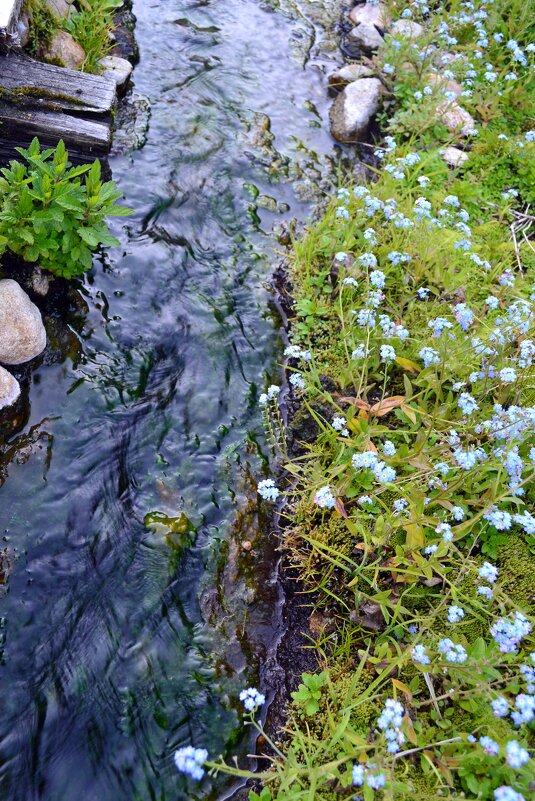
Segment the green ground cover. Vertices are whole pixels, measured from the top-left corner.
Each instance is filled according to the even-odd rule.
[[[280,432],[278,388],[271,388],[261,399],[282,464],[282,475],[258,483],[263,500],[283,502],[284,533],[280,544],[301,578],[304,603],[309,591],[322,626],[311,645],[318,657],[318,674],[304,676],[272,766],[261,774],[262,801],[366,799],[521,801],[535,798],[535,518],[533,514],[535,453],[535,249],[532,242],[535,165],[534,3],[504,0],[481,4],[455,0],[447,5],[391,5],[392,15],[422,23],[425,32],[416,40],[389,37],[375,64],[388,89],[391,106],[382,121],[385,133],[376,180],[367,186],[344,184],[316,222],[294,243],[289,268],[295,304],[288,355],[291,391],[301,399],[298,429],[309,428],[298,453],[288,457]],[[473,116],[474,128],[453,134],[438,120],[437,105],[456,102]],[[452,145],[463,147],[469,158],[455,169],[446,165],[442,151]]]

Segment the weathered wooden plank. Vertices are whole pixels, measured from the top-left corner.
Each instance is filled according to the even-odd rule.
[[[22,4],[22,0],[0,0],[0,37],[5,37],[11,33],[16,25]]]
[[[36,135],[42,146],[55,147],[62,138],[68,150],[71,161],[75,163],[105,156],[109,152],[111,134],[108,122],[89,120],[67,114],[19,109],[8,103],[0,102],[0,161],[5,162],[18,156],[14,149],[17,146],[27,147]]]
[[[5,100],[9,99],[21,108],[28,108],[57,111],[65,110],[82,113],[105,114],[110,112],[116,98],[116,84],[113,79],[97,76],[39,62],[21,54],[9,53],[0,57],[0,97]]]

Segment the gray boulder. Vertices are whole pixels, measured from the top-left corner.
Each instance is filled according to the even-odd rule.
[[[372,69],[361,64],[351,63],[343,66],[329,75],[328,80],[329,84],[335,87],[344,85],[355,81],[362,77],[370,77],[373,73]]]
[[[382,91],[382,83],[376,78],[361,78],[345,87],[335,100],[330,111],[330,123],[332,136],[339,141],[347,143],[358,142],[365,137],[371,121],[378,110]]]
[[[401,36],[412,40],[418,37],[422,34],[424,29],[422,25],[411,20],[400,19],[393,23],[391,30],[392,36]]]
[[[383,39],[379,31],[375,26],[362,23],[350,31],[347,38],[350,52],[354,52],[354,48],[368,52],[372,52],[378,50],[383,44]]]
[[[46,346],[46,333],[39,310],[31,301],[27,295],[17,282],[11,279],[0,280],[0,363],[15,365],[31,360],[40,354]]]
[[[442,156],[447,165],[453,168],[459,167],[469,159],[468,154],[460,149],[453,146],[449,146],[442,151]]]
[[[466,136],[477,127],[473,118],[466,110],[461,107],[454,101],[450,101],[442,103],[437,106],[436,113],[438,120],[446,126],[451,133],[456,133],[462,136]]]
[[[50,43],[44,54],[44,58],[48,61],[61,64],[61,65],[71,69],[77,69],[81,67],[85,59],[86,55],[83,49],[66,30],[58,30],[54,34]]]
[[[349,17],[352,23],[356,26],[363,24],[369,26],[375,26],[382,30],[386,30],[389,23],[389,15],[387,10],[382,3],[372,4],[367,3],[355,6],[350,13]]]
[[[19,383],[7,370],[0,366],[0,409],[13,405],[20,395],[20,387]]]

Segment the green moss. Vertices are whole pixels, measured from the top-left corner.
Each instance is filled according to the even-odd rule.
[[[29,39],[27,47],[29,53],[34,56],[38,57],[43,53],[50,44],[54,34],[58,28],[57,20],[53,13],[43,0],[29,0],[27,8],[30,18]]]
[[[525,538],[521,534],[510,533],[507,538],[507,542],[499,549],[497,562],[500,569],[500,583],[504,590],[519,608],[529,613],[533,613],[535,600],[535,578],[533,546],[529,545]]]

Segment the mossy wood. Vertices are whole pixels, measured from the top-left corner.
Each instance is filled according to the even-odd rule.
[[[56,146],[62,138],[69,151],[70,160],[74,163],[80,163],[91,157],[96,158],[106,157],[109,149],[111,136],[109,122],[82,118],[63,113],[36,111],[18,108],[9,103],[0,101],[0,162],[4,163],[18,157],[15,150],[16,146],[28,147],[34,137],[38,137],[43,146],[50,147]]]
[[[110,113],[114,103],[116,94],[116,82],[111,79],[39,62],[20,54],[11,53],[0,58],[0,92],[2,98],[16,105],[29,106],[36,110],[66,110],[100,115]]]
[[[111,113],[116,97],[116,82],[100,76],[91,75],[39,62],[20,54],[11,53],[0,57],[0,159],[4,162],[15,157],[15,146],[27,147],[35,135],[46,146],[56,146],[61,137],[64,141],[74,162],[86,161],[91,157],[106,157],[110,144]]]

